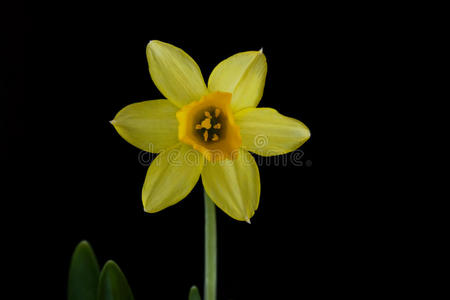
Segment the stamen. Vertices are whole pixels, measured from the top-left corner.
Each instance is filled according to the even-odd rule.
[[[215,133],[213,133],[212,138],[210,135],[208,131],[209,129],[213,128],[217,130],[221,129],[222,126],[221,123],[216,123],[212,126],[212,116],[210,112],[208,111],[204,111],[205,119],[199,124],[195,124],[195,129],[197,130],[206,129],[203,133],[203,138],[205,142],[208,142],[208,137],[210,141],[214,141],[215,142],[220,140],[219,135]],[[215,108],[214,110],[214,114],[215,118],[216,118],[221,114],[221,110],[219,108]],[[214,119],[214,122],[217,122],[217,120],[218,119]]]
[[[201,125],[202,127],[207,129],[207,130],[211,128],[211,119],[209,118],[204,119],[201,123]]]

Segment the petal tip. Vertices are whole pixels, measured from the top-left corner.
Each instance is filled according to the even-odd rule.
[[[113,126],[117,123],[116,120],[110,120],[109,123],[113,125]]]
[[[158,40],[150,40],[147,45],[147,49],[149,49],[153,47],[161,44],[162,42]]]
[[[245,221],[249,224],[251,224],[251,223],[250,219],[246,219]]]
[[[311,136],[311,132],[308,127],[304,126],[306,127],[305,140],[306,142]]]
[[[261,47],[262,48],[258,51],[262,54],[263,54],[263,47]]]
[[[149,206],[151,205],[147,205],[147,201],[143,199],[142,201],[143,203],[143,209],[145,213],[154,213],[154,210]]]

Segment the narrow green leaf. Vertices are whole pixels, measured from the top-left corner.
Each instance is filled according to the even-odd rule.
[[[201,300],[201,299],[198,288],[196,286],[192,286],[190,290],[189,296],[189,300]]]
[[[111,260],[106,263],[101,272],[99,281],[98,290],[98,300],[134,300],[132,292],[129,286],[126,278],[119,267],[114,261]]]
[[[87,241],[82,241],[77,246],[72,256],[69,272],[68,289],[68,300],[95,300],[97,296],[97,289],[100,272],[100,268],[95,255],[92,249]]]

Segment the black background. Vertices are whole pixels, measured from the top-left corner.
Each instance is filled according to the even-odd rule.
[[[145,52],[147,43],[154,39],[171,43],[183,49],[197,61],[206,80],[216,63],[238,52],[263,48],[268,62],[268,73],[264,95],[260,104],[302,121],[311,129],[312,137],[303,147],[302,165],[276,165],[276,158],[260,168],[262,191],[260,205],[250,225],[232,219],[218,209],[218,299],[316,299],[331,295],[358,295],[358,289],[371,281],[364,273],[377,259],[364,251],[372,246],[364,239],[368,233],[355,222],[369,216],[368,208],[336,194],[340,188],[326,180],[332,177],[317,154],[334,150],[321,145],[321,137],[334,127],[322,120],[332,115],[337,93],[346,80],[347,53],[356,50],[347,43],[358,36],[349,37],[346,30],[347,20],[332,7],[291,6],[266,6],[261,2],[244,8],[242,4],[229,2],[217,6],[149,2],[145,5],[106,2],[84,3],[77,1],[40,4],[16,4],[5,11],[2,63],[2,123],[4,135],[2,142],[2,163],[8,177],[5,186],[3,232],[8,243],[6,249],[12,263],[8,273],[19,300],[29,293],[48,299],[65,299],[68,268],[72,251],[79,241],[85,239],[91,243],[101,264],[110,259],[116,260],[126,275],[137,299],[185,299],[192,284],[203,288],[203,208],[202,187],[200,182],[188,197],[176,205],[156,214],[143,213],[140,194],[147,168],[138,161],[140,151],[123,140],[108,122],[123,107],[134,102],[161,98],[149,75]],[[339,171],[345,171],[345,161],[339,161]]]

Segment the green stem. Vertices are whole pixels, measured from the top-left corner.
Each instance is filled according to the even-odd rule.
[[[204,194],[205,204],[205,269],[204,292],[204,300],[216,300],[217,267],[217,241],[216,222],[215,205],[209,197],[205,190]]]

